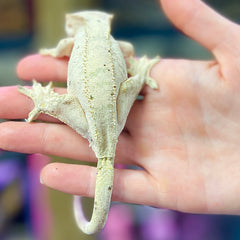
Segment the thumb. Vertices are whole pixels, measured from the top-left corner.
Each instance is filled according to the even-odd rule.
[[[238,25],[235,24],[216,12],[200,0],[160,0],[160,2],[164,11],[167,16],[173,23],[176,27],[188,36],[199,43],[204,47],[211,51],[215,55],[216,59],[218,54],[225,50],[229,51],[229,45],[239,42],[238,37],[240,31]]]

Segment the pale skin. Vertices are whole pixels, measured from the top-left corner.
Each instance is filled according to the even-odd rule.
[[[135,102],[132,108],[127,121],[125,131],[120,135],[116,155],[115,162],[130,165],[140,166],[144,170],[116,169],[115,174],[112,200],[141,204],[193,213],[215,213],[238,214],[240,210],[240,104],[239,96],[240,88],[240,50],[239,46],[240,38],[240,27],[221,16],[207,6],[199,0],[161,0],[162,8],[170,20],[183,32],[209,50],[213,55],[213,61],[201,61],[166,59],[162,59],[152,68],[151,75],[158,83],[159,89],[155,91],[146,86],[143,91],[144,99]],[[38,153],[57,155],[92,162],[96,161],[95,155],[89,147],[88,142],[70,128],[47,116],[41,116],[41,120],[55,124],[42,123],[8,122],[0,123],[0,148],[7,150],[29,153]],[[41,178],[45,185],[70,194],[88,196],[93,197],[96,177],[96,171],[95,167],[56,163],[48,164],[42,171]],[[51,81],[66,82],[67,59],[57,59],[35,55],[31,55],[19,62],[17,70],[19,77],[29,81],[35,78],[40,82]],[[16,87],[2,87],[0,91],[0,117],[8,119],[25,119],[33,107],[31,100],[19,93]],[[65,89],[56,89],[56,91],[65,92]]]

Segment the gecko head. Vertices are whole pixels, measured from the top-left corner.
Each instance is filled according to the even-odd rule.
[[[83,11],[74,13],[68,14],[66,14],[66,24],[65,28],[67,35],[71,37],[75,36],[78,29],[89,21],[106,21],[110,24],[113,17],[113,16],[114,15],[103,12],[97,11]]]
[[[75,36],[76,32],[77,32],[78,28],[84,24],[84,18],[78,13],[74,13],[72,14],[66,14],[66,24],[65,29],[68,36],[71,37]]]

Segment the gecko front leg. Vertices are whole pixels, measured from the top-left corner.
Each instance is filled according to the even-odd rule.
[[[40,49],[39,53],[42,55],[50,55],[50,56],[59,58],[64,57],[69,57],[71,54],[73,48],[74,42],[74,38],[70,37],[69,38],[65,38],[59,41],[58,45],[54,48],[48,49],[42,48],[44,49]]]

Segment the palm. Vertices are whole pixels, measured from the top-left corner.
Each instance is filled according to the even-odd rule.
[[[231,79],[222,78],[220,66],[212,62],[203,62],[165,60],[153,69],[153,76],[159,80],[160,91],[156,92],[148,89],[145,98],[141,103],[137,103],[130,115],[127,125],[131,142],[132,152],[130,162],[134,162],[147,170],[155,188],[153,192],[155,201],[151,204],[162,206],[161,199],[164,199],[164,207],[193,212],[223,212],[227,205],[232,207],[228,211],[236,212],[237,207],[234,203],[236,190],[239,186],[237,180],[237,175],[240,165],[237,160],[239,154],[238,145],[240,116],[236,110],[240,107],[236,94],[237,89],[230,86]],[[226,189],[229,193],[232,198],[226,196]],[[162,74],[169,71],[169,74]]]

